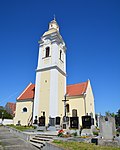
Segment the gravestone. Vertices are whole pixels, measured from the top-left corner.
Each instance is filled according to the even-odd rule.
[[[69,122],[69,117],[68,116],[64,116],[63,118],[63,122]]]
[[[81,136],[92,136],[93,134],[91,127],[92,123],[93,124],[92,120],[93,121],[91,118],[91,116],[87,116],[89,115],[85,116],[82,116],[82,128],[83,128],[81,132]]]
[[[66,129],[67,129],[67,123],[64,122],[62,125],[63,127],[61,128]]]
[[[94,118],[91,118],[91,125],[94,125]]]
[[[62,128],[64,129],[68,129],[69,127],[69,117],[67,116],[63,116]]]
[[[51,118],[50,116],[49,121],[50,126],[55,126],[55,118]]]
[[[82,116],[82,128],[85,129],[91,129],[91,125],[92,121],[91,120],[91,116]]]
[[[45,126],[45,118],[46,117],[43,116],[39,117],[39,126]]]
[[[17,121],[19,122],[15,125],[17,126],[21,126],[20,120]]]
[[[103,139],[108,140],[112,140],[115,135],[116,135],[115,132],[116,129],[115,124],[115,118],[110,116],[105,117],[107,116],[101,116],[100,119],[100,135]]]
[[[35,119],[33,124],[37,124],[38,123],[37,116],[35,116]]]
[[[116,125],[120,126],[120,116],[115,116],[115,121]]]
[[[56,117],[56,125],[60,125],[60,117]]]
[[[61,128],[60,124],[61,118],[59,116],[55,118],[55,124],[56,130],[60,130]]]
[[[77,117],[70,117],[70,128],[73,129],[78,129],[79,127],[79,118]]]

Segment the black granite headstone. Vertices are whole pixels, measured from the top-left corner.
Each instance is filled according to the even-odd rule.
[[[33,124],[37,124],[38,120],[35,119]]]
[[[120,126],[120,116],[115,116],[115,122],[117,126]]]
[[[60,117],[56,117],[56,125],[60,125]]]
[[[33,124],[37,124],[38,123],[37,116],[35,116],[35,119]]]
[[[94,144],[98,145],[98,139],[96,138],[92,138],[91,141],[91,143],[96,143]]]
[[[90,129],[91,127],[91,116],[82,116],[82,128],[86,129]]]
[[[55,118],[51,118],[50,116],[49,121],[50,126],[55,126]]]
[[[66,123],[63,123],[63,129],[66,129],[67,127]]]
[[[78,119],[80,118],[76,117],[70,117],[70,128],[77,129],[79,128],[79,123]]]
[[[46,117],[43,116],[39,117],[39,126],[45,126],[45,118]]]

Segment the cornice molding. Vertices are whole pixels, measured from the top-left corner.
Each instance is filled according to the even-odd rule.
[[[40,72],[49,70],[53,69],[57,69],[60,73],[66,77],[66,73],[61,70],[58,66],[50,66],[52,67],[48,67],[40,69],[36,69],[36,72]]]

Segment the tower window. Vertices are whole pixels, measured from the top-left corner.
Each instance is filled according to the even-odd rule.
[[[23,109],[23,112],[27,112],[27,108],[25,106]]]
[[[50,48],[48,47],[47,46],[46,51],[45,57],[49,57],[50,53]]]
[[[62,50],[60,50],[60,60],[62,60]]]

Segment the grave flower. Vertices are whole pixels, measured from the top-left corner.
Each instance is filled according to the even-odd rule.
[[[62,130],[62,129],[58,131],[58,136],[61,137],[63,136],[64,130]]]

